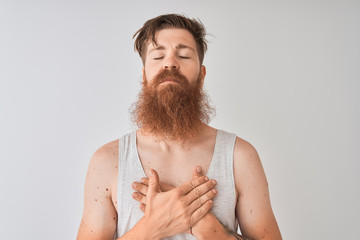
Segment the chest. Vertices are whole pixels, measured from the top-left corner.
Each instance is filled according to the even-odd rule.
[[[206,175],[211,163],[214,151],[214,143],[208,145],[173,151],[160,151],[157,149],[139,146],[138,151],[140,161],[145,172],[147,174],[149,169],[154,169],[159,173],[160,181],[173,186],[178,186],[192,179],[193,173],[196,166],[201,166],[203,175]]]

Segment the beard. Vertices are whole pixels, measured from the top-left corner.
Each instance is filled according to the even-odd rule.
[[[131,112],[132,120],[142,131],[145,134],[154,136],[166,140],[184,142],[194,140],[198,137],[200,129],[204,123],[207,124],[215,113],[215,109],[210,105],[208,96],[203,90],[200,75],[194,84],[190,84],[188,80],[176,69],[168,70],[164,69],[157,74],[150,83],[145,78],[142,84],[142,89],[138,96],[138,101],[133,104]],[[169,83],[163,83],[169,79],[175,82]]]

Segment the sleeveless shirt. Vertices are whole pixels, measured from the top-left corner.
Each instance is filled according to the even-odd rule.
[[[236,200],[236,195],[233,170],[233,154],[236,135],[221,130],[217,130],[215,146],[211,162],[207,174],[210,179],[216,179],[217,183],[216,188],[218,192],[216,197],[213,200],[213,206],[211,210],[214,215],[218,218],[221,223],[236,232],[238,224],[235,214]],[[118,219],[117,228],[114,238],[119,238],[127,232],[143,217],[143,213],[139,208],[139,203],[131,197],[134,191],[131,186],[132,182],[139,181],[142,177],[146,177],[145,173],[138,154],[136,142],[136,130],[119,138],[119,165],[117,194],[118,212]],[[164,239],[173,240],[194,240],[197,238],[190,234],[184,233]]]

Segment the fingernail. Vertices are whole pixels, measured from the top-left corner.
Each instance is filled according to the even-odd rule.
[[[152,176],[153,174],[153,172],[151,168],[149,171],[149,176]]]
[[[216,185],[217,184],[215,180],[212,180],[213,185]]]
[[[144,177],[143,179],[142,177],[140,180],[141,183],[144,183],[145,181]]]
[[[201,173],[201,167],[198,166],[196,169],[197,173]]]
[[[217,193],[216,189],[213,189],[212,191],[213,193]]]
[[[205,180],[208,181],[210,179],[206,176],[205,175]]]
[[[133,188],[136,188],[137,184],[135,181],[132,185]]]

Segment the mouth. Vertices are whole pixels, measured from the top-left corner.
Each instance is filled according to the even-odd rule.
[[[179,83],[179,81],[177,79],[169,77],[165,78],[161,83]]]

